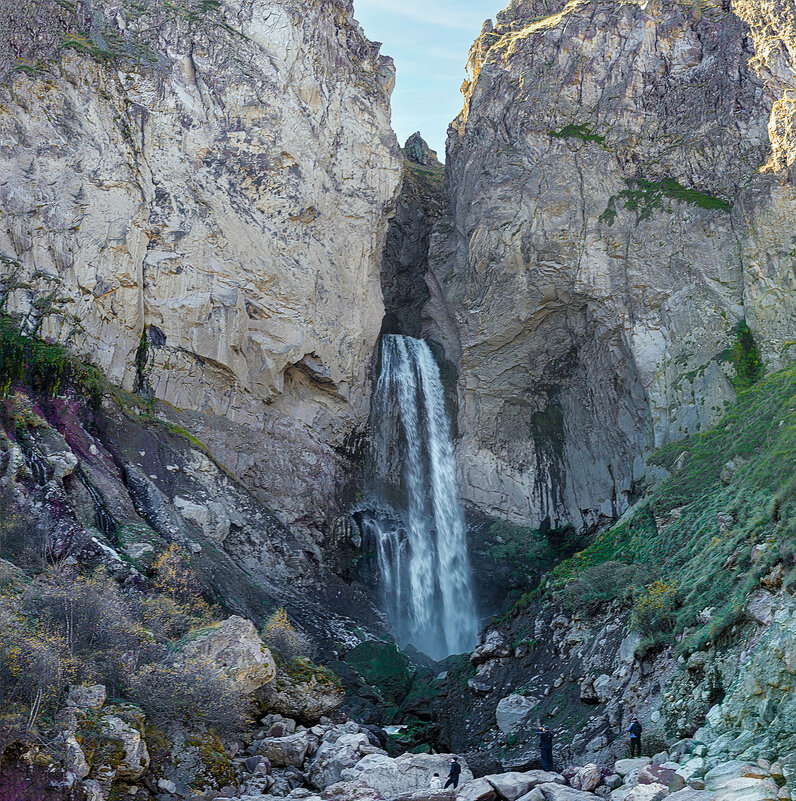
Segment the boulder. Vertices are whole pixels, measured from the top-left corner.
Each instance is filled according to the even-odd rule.
[[[638,784],[662,784],[668,786],[676,772],[672,769],[666,768],[654,763],[640,769],[638,775]]]
[[[485,641],[477,646],[470,657],[471,663],[476,666],[493,659],[509,657],[511,654],[511,650],[503,635],[496,630],[492,630],[487,635]]]
[[[514,734],[518,731],[529,726],[533,717],[533,712],[538,704],[538,699],[530,698],[517,694],[512,694],[500,700],[496,709],[496,719],[499,729],[505,734]]]
[[[247,772],[251,774],[255,774],[264,776],[270,774],[271,766],[269,760],[261,755],[249,756],[243,760],[243,764]]]
[[[711,794],[702,790],[697,790],[689,788],[685,788],[685,789],[672,793],[667,797],[667,801],[711,801]]]
[[[704,776],[706,791],[714,790],[725,785],[729,781],[743,776],[743,770],[747,763],[739,760],[734,760],[721,763],[710,769]]]
[[[746,603],[746,613],[753,619],[761,625],[766,626],[770,625],[779,609],[779,605],[776,597],[765,589],[759,589],[750,594]]]
[[[581,790],[587,792],[591,792],[602,783],[602,773],[599,767],[593,763],[589,763],[577,769],[570,782],[575,789]]]
[[[345,692],[337,676],[328,669],[300,659],[288,666],[278,668],[275,679],[258,691],[257,698],[272,711],[288,717],[298,719],[309,724],[329,715],[341,705],[345,697]]]
[[[599,704],[599,697],[595,689],[593,677],[586,677],[580,684],[580,701],[587,704]]]
[[[614,790],[621,786],[622,782],[622,778],[619,774],[615,773],[611,774],[605,778],[603,784],[611,790]]]
[[[68,771],[72,771],[78,779],[82,780],[90,773],[90,767],[83,751],[74,734],[70,734],[65,737],[64,742],[65,757],[64,758],[64,766]]]
[[[649,757],[639,757],[641,758],[629,759],[625,759],[617,760],[614,764],[614,771],[624,778],[626,776],[634,770],[640,769],[652,763]]]
[[[617,695],[617,691],[618,681],[608,674],[602,674],[594,680],[594,687],[599,703],[605,703]]]
[[[83,788],[86,801],[107,801],[105,792],[101,784],[96,780],[90,779],[83,782]]]
[[[687,782],[695,776],[699,776],[704,773],[706,766],[705,758],[700,757],[693,757],[681,765],[676,771],[677,775],[682,776],[685,780]]]
[[[297,725],[296,721],[290,718],[286,718],[279,714],[270,714],[265,716],[260,720],[260,724],[266,729],[265,736],[270,737],[281,737],[293,734],[296,732]]]
[[[668,795],[668,788],[666,785],[655,783],[649,784],[639,784],[632,788],[624,797],[624,801],[659,801]]]
[[[115,768],[115,779],[135,780],[141,777],[149,766],[150,760],[146,744],[140,731],[116,715],[107,715],[102,718],[102,727],[105,737],[121,741],[123,752]],[[96,771],[100,766],[93,764],[92,768]]]
[[[582,791],[557,782],[546,782],[538,785],[528,793],[520,797],[517,801],[595,801],[596,795]]]
[[[66,701],[66,705],[83,709],[100,709],[104,705],[106,698],[106,689],[104,685],[74,685],[69,688]]]
[[[668,789],[670,794],[677,792],[686,788],[687,784],[686,780],[680,775],[675,772],[669,782]]]
[[[37,429],[35,439],[39,449],[50,467],[52,478],[61,479],[72,474],[78,464],[78,459],[62,435],[56,430],[48,426],[44,426]]]
[[[232,616],[226,620],[203,631],[184,645],[181,650],[181,657],[204,659],[228,676],[244,694],[250,694],[272,681],[276,675],[276,666],[270,651],[260,638],[253,624],[247,619],[237,616]]]
[[[480,778],[467,782],[458,789],[456,796],[457,801],[498,801],[499,797],[493,785],[485,778]]]
[[[763,779],[740,777],[739,778],[729,779],[720,786],[711,790],[707,785],[705,789],[711,792],[713,801],[777,801],[779,789],[778,785],[772,779]]]
[[[770,766],[769,771],[772,777],[779,782],[785,782],[785,777],[782,762],[778,761],[774,761]]]
[[[456,791],[449,789],[440,789],[434,790],[432,789],[420,790],[410,793],[401,795],[395,798],[394,801],[456,801]]]
[[[353,767],[343,770],[341,775],[344,782],[353,782],[362,783],[388,798],[420,790],[428,789],[433,774],[437,773],[442,777],[447,777],[452,754],[413,754],[407,753],[393,759],[383,754],[371,754],[364,757]],[[462,770],[460,778],[460,786],[474,778],[464,759],[460,759]]]
[[[683,762],[685,755],[690,754],[692,750],[696,745],[694,740],[690,738],[685,738],[676,742],[669,750],[670,759],[677,761]],[[689,664],[691,659],[694,655],[689,658]]]
[[[359,781],[343,781],[330,786],[323,792],[322,797],[325,801],[359,801],[384,801],[384,796],[376,790]],[[268,796],[264,799],[261,797],[256,799],[256,801],[277,801],[282,801],[282,799],[275,796]],[[312,796],[313,800],[317,796]]]
[[[535,771],[521,772],[513,771],[500,774],[490,775],[484,777],[494,788],[500,798],[506,801],[513,801],[526,794],[532,789],[540,784],[550,782],[556,774],[543,771]],[[560,777],[562,784],[564,777]]]
[[[374,749],[367,735],[361,733],[348,733],[334,739],[325,737],[308,767],[307,775],[310,782],[316,789],[321,790],[341,780],[342,771],[355,765],[366,755]]]
[[[258,753],[267,758],[272,766],[279,768],[292,766],[299,768],[303,766],[310,744],[310,738],[306,732],[299,732],[295,734],[277,738],[266,738],[259,743],[257,747]]]

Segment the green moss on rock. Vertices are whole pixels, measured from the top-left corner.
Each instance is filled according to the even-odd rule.
[[[565,139],[576,138],[586,142],[593,142],[605,147],[605,137],[595,134],[588,125],[569,124],[558,131],[552,130],[549,131],[549,135],[554,138]]]
[[[369,640],[361,643],[345,655],[345,662],[355,669],[367,684],[377,687],[385,700],[400,703],[407,695],[411,687],[414,671],[407,656],[399,650],[395,644],[373,640]]]
[[[686,652],[713,642],[743,617],[746,598],[775,567],[781,571],[784,586],[796,584],[793,554],[796,537],[796,364],[762,378],[742,393],[717,425],[694,438],[665,446],[648,460],[676,471],[627,518],[600,534],[593,543],[553,570],[554,591],[559,592],[593,566],[613,561],[644,566],[649,571],[646,584],[639,588],[639,599],[656,581],[676,590],[676,597],[666,612],[667,620],[655,624],[652,640],[671,639],[688,627],[690,634],[679,647]],[[711,608],[712,614],[698,619],[698,612]]]
[[[729,212],[732,204],[721,198],[684,186],[674,179],[667,177],[655,182],[644,179],[626,179],[627,188],[610,198],[607,208],[600,217],[600,221],[609,226],[613,225],[617,215],[617,204],[621,204],[626,209],[636,213],[638,221],[647,220],[656,210],[673,211],[665,204],[669,201],[689,204],[710,211]]]

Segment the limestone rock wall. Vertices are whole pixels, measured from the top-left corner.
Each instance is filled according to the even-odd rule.
[[[432,236],[430,263],[439,292],[432,295],[434,325],[428,329],[460,363],[459,456],[465,495],[484,511],[521,523],[594,527],[621,513],[645,468],[643,454],[706,427],[734,395],[732,352],[740,322],[746,320],[769,368],[788,358],[796,327],[793,242],[796,231],[792,166],[792,3],[649,0],[641,2],[514,0],[493,26],[489,21],[472,49],[464,109],[449,135],[446,179],[451,211]]]
[[[11,296],[11,309],[24,312],[59,279],[59,293],[74,300],[67,308],[83,324],[73,343],[125,389],[141,388],[193,414],[190,428],[230,471],[260,492],[286,519],[317,530],[331,513],[346,440],[368,414],[367,368],[384,314],[378,273],[388,217],[400,177],[400,156],[388,115],[395,68],[360,31],[348,0],[224,0],[220,3],[138,4],[122,0],[53,5],[46,26],[30,25],[42,8],[33,3],[12,3],[3,29],[6,81],[0,90],[0,244],[4,271],[16,269],[34,288]],[[53,315],[41,327],[45,335],[65,337],[74,326]]]

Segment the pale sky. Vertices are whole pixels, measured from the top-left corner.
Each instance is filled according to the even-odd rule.
[[[440,160],[444,161],[444,146],[448,126],[462,108],[461,84],[466,76],[465,67],[470,47],[480,32],[484,19],[492,18],[507,5],[508,0],[354,0],[355,15],[369,39],[383,43],[381,52],[394,58],[397,70],[396,86],[392,98],[392,124],[402,146],[408,136],[419,130],[433,149],[437,150]]]

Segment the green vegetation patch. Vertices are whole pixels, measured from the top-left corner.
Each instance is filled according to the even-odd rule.
[[[554,569],[552,591],[566,599],[585,587],[594,590],[596,603],[612,597],[632,603],[634,626],[653,642],[668,641],[688,627],[691,632],[680,646],[683,651],[691,651],[719,638],[726,629],[742,619],[746,597],[779,564],[783,581],[791,590],[796,588],[796,364],[761,379],[740,393],[724,418],[714,427],[690,439],[664,446],[648,461],[675,471],[648,500],[622,521],[599,535],[593,543]],[[596,598],[600,582],[607,597]]]
[[[550,130],[549,135],[554,138],[565,139],[576,138],[586,142],[594,142],[605,148],[605,137],[599,135],[593,132],[590,127],[586,125],[569,124],[558,131]]]
[[[316,664],[305,657],[299,657],[289,662],[280,661],[280,667],[294,684],[315,684],[321,686],[334,693],[343,693],[343,687],[339,677],[329,668]]]
[[[0,397],[7,397],[16,385],[24,383],[40,394],[51,397],[56,396],[64,386],[69,386],[86,399],[91,405],[98,406],[102,399],[105,387],[105,379],[99,369],[77,358],[59,343],[50,343],[22,333],[17,322],[10,315],[0,313]]]
[[[414,672],[409,659],[394,643],[369,640],[361,643],[347,653],[344,661],[355,669],[367,684],[377,687],[385,699],[400,704],[412,687]]]
[[[744,319],[735,330],[736,340],[734,346],[723,355],[734,365],[736,375],[732,382],[736,390],[741,391],[750,387],[762,378],[764,371],[764,366],[760,352],[755,342],[752,332]]]
[[[503,520],[495,519],[489,526],[487,534],[489,544],[482,550],[482,555],[497,564],[509,566],[511,579],[516,581],[525,580],[532,575],[539,576],[555,564],[556,550],[551,541],[537,529],[515,526]]]
[[[671,212],[671,208],[667,205],[668,201],[690,204],[706,210],[729,212],[732,204],[721,198],[686,187],[674,179],[668,177],[656,182],[651,182],[644,179],[626,179],[627,188],[610,198],[608,206],[601,216],[600,221],[610,226],[614,223],[617,213],[617,204],[621,203],[623,207],[636,213],[638,222],[650,218],[655,210],[660,209]]]

